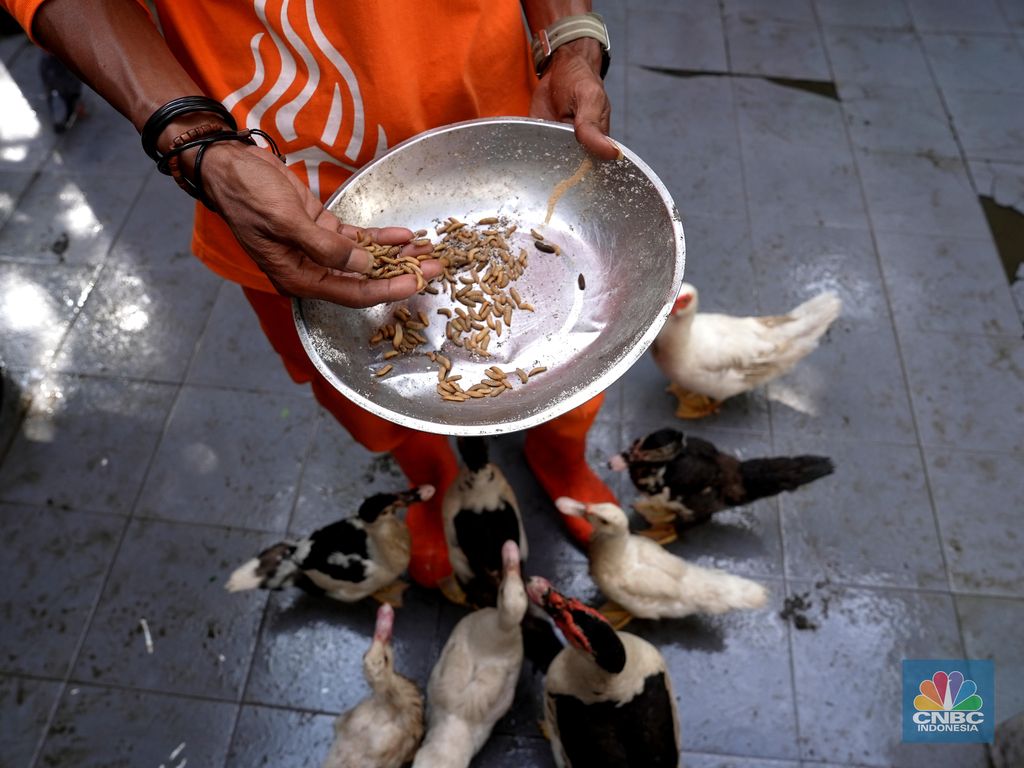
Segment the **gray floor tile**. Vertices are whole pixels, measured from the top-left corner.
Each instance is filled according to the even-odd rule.
[[[903,0],[861,0],[853,4],[846,0],[815,0],[820,20],[827,25],[846,25],[891,28],[909,28],[911,19]]]
[[[242,707],[225,768],[308,768],[321,765],[327,755],[334,737],[333,726],[334,718],[326,715],[246,705]]]
[[[932,80],[924,54],[916,38],[912,33],[897,30],[838,27],[825,27],[824,36],[835,79],[840,86],[856,84],[907,87],[932,87]]]
[[[658,623],[638,622],[626,629],[654,643],[665,657],[673,682],[680,713],[684,748],[700,751],[719,749],[727,743],[730,753],[771,758],[797,758],[795,714],[786,625],[777,615],[784,597],[781,581],[767,584],[771,593],[767,607],[754,611],[735,612],[719,616],[702,616]]]
[[[33,174],[29,171],[0,169],[0,229],[5,224],[15,209],[19,200],[34,178]]]
[[[1018,29],[1024,29],[1024,5],[1018,0],[996,0],[1001,9],[1006,20],[1010,23],[1011,27]]]
[[[806,147],[846,152],[848,145],[840,104],[834,100],[801,90],[785,87],[762,79],[744,78],[734,80],[737,114],[742,137],[754,139],[761,145],[770,146],[776,143],[785,148]]]
[[[832,80],[818,28],[815,24],[779,21],[754,20],[740,16],[725,16],[725,27],[731,70],[736,73],[826,81]]]
[[[876,85],[855,85],[846,85],[841,88],[842,106],[849,127],[850,139],[855,147],[868,151],[934,155],[958,159],[960,152],[947,115],[937,91],[931,87],[891,87]]]
[[[960,160],[885,153],[858,152],[857,161],[873,226],[876,230],[926,234],[946,234],[968,237],[985,237],[989,235],[988,225]]]
[[[201,522],[268,531],[284,531],[288,523],[303,462],[313,434],[317,405],[307,398],[187,386],[183,388],[148,476],[135,513],[140,516],[192,522]]]
[[[0,61],[9,66],[23,51],[30,50],[33,46],[25,34],[15,34],[14,35],[6,36],[0,41]]]
[[[952,749],[947,745],[901,744],[901,661],[908,658],[963,658],[953,603],[949,596],[897,590],[852,589],[796,583],[790,586],[793,594],[809,593],[814,606],[808,615],[818,628],[792,632],[797,707],[800,725],[801,755],[804,759],[892,767],[981,768],[987,764],[983,745],[964,745],[965,749]],[[840,713],[857,711],[855,725]]]
[[[3,359],[7,365],[22,368],[40,368],[48,362],[58,347],[75,315],[95,284],[96,268],[84,266],[48,265],[0,262],[0,289],[4,310],[0,317],[0,332],[4,337]]]
[[[961,332],[1015,335],[1021,333],[1021,324],[995,247],[989,238],[962,238],[878,232],[876,237],[897,327],[901,329],[942,332]]]
[[[995,450],[1024,452],[1024,433],[1020,428],[1024,410],[1024,343],[1019,338],[950,334],[929,334],[901,331],[900,339],[922,444],[960,449]]]
[[[791,761],[766,759],[762,757],[754,758],[748,758],[729,755],[721,755],[684,751],[683,756],[683,765],[687,768],[796,768],[801,764]]]
[[[758,314],[758,287],[753,266],[750,228],[745,216],[713,217],[696,214],[685,217],[684,227],[687,244],[687,259],[684,278],[699,290],[699,311],[720,312],[742,315]]]
[[[249,532],[148,521],[131,522],[73,672],[73,679],[233,701],[241,694],[267,595],[261,591],[229,594],[223,586],[232,570],[262,549],[265,536]],[[146,619],[153,643],[152,654],[147,649],[141,619]]]
[[[350,708],[366,697],[368,689],[362,673],[362,655],[369,646],[373,631],[377,603],[369,599],[352,605],[324,598],[315,598],[293,589],[271,594],[267,615],[263,623],[245,696],[246,702],[338,713]],[[435,634],[440,596],[413,586],[404,595],[405,606],[396,610],[393,646],[396,670],[415,681],[424,688],[440,647]]]
[[[0,469],[0,496],[3,500],[40,505],[51,504],[83,510],[126,514],[130,512],[175,394],[172,386],[122,381],[57,377],[43,382],[23,425]]]
[[[1024,490],[1020,482],[1021,455],[959,452],[936,449],[925,449],[929,478],[953,587],[957,590],[1024,597],[1024,565],[1020,558],[1021,541],[1018,512],[1024,508]]]
[[[923,34],[921,38],[937,82],[944,92],[959,90],[995,91],[1009,93],[1024,91],[1024,55],[1012,37],[998,37],[975,35]]]
[[[840,318],[814,353],[783,378],[768,385],[772,424],[776,434],[842,435],[847,438],[909,443],[914,441],[913,424],[895,339],[891,329],[864,327]]]
[[[61,687],[56,683],[25,678],[0,676],[0,741],[3,745],[3,766],[11,768],[31,768],[33,757],[46,729],[46,724]]]
[[[146,177],[138,199],[111,249],[109,261],[125,268],[178,266],[189,269],[204,269],[191,252],[192,224],[196,202],[188,196],[169,178],[153,170]]]
[[[1024,632],[1024,601],[960,595],[955,598],[964,636],[967,658],[990,659],[994,660],[996,706],[995,710],[997,722],[1002,722],[1024,711],[1024,694],[1021,690],[1020,682],[1024,677],[1024,646],[1019,641]]]
[[[74,765],[78,768],[136,768],[140,766],[179,765],[218,766],[223,765],[238,707],[230,704],[82,685],[65,693],[37,765],[43,768],[55,768]]]
[[[94,264],[103,261],[141,186],[141,177],[121,177],[91,172],[62,173],[39,173],[25,192],[0,233],[0,255],[21,260],[55,264],[63,263]]]
[[[981,0],[977,2],[965,3],[958,0],[906,0],[917,28],[922,31],[961,32],[986,32],[997,33],[1006,31],[1006,21],[995,0]]]
[[[709,0],[678,5],[675,9],[657,8],[637,8],[630,11],[628,25],[628,60],[630,64],[700,71],[725,72],[728,68],[722,22],[716,3]]]
[[[720,568],[749,577],[781,577],[783,572],[782,549],[777,498],[766,498],[751,504],[716,513],[711,522],[681,531],[679,540],[669,545],[670,552],[700,565]],[[708,440],[721,450],[744,459],[772,456],[773,452],[767,436],[708,428],[703,424],[648,420],[644,422],[626,422],[624,446],[658,428],[671,426]],[[629,505],[637,494],[630,484],[621,500]],[[634,527],[641,528],[645,524],[638,516]]]
[[[731,85],[727,79],[718,77],[681,78],[630,68],[627,77],[630,110],[627,116],[627,144],[647,162],[667,185],[684,217],[691,214],[734,215],[744,210],[742,175]]]
[[[763,285],[759,292],[763,315],[784,314],[822,291],[837,293],[843,304],[837,327],[846,326],[863,330],[891,329],[885,293],[880,289],[881,275],[870,233],[866,230],[828,227],[801,227],[770,217],[757,216],[753,222],[755,268]]]
[[[312,397],[312,391],[308,385],[297,385],[290,377],[281,360],[261,331],[259,320],[237,285],[225,281],[220,286],[216,300],[186,377],[187,384],[230,387],[265,392],[277,392],[294,396]],[[193,268],[202,269],[198,264]]]
[[[952,91],[945,94],[954,124],[967,156],[971,158],[1024,163],[1024,98],[997,93]]]
[[[127,271],[109,266],[103,272],[55,360],[57,370],[179,382],[183,380],[197,341],[207,321],[220,284],[220,280],[204,270],[136,268]]]
[[[0,526],[9,551],[0,564],[0,581],[4,586],[0,599],[0,613],[7,628],[0,636],[0,666],[6,671],[61,678],[66,674],[115,551],[124,523],[122,518],[17,505],[1,505]]]
[[[49,716],[59,694],[60,683],[15,677],[0,676],[0,741],[3,745],[3,766],[11,768],[30,768],[37,748],[43,736]]]
[[[781,0],[771,3],[765,3],[760,0],[724,0],[722,7],[724,14],[759,21],[764,20],[798,22],[811,24],[815,23],[814,5],[812,0]]]
[[[304,465],[291,528],[295,534],[307,535],[317,528],[355,513],[364,498],[374,493],[401,490],[408,483],[399,467],[389,454],[375,454],[368,451],[355,441],[331,415],[322,410],[316,434]]]
[[[781,144],[758,136],[744,133],[742,138],[744,170],[752,218],[767,216],[796,225],[849,227],[867,228],[867,220],[853,158],[848,148],[822,149]]]
[[[40,50],[29,44],[6,61],[6,66],[0,64],[0,90],[4,95],[4,119],[0,125],[0,169],[34,172],[45,162],[58,139],[51,128],[42,82],[38,72]]]
[[[141,177],[148,175],[154,167],[153,161],[143,152],[138,133],[130,122],[89,89],[85,88],[82,98],[88,115],[79,121],[65,134],[46,164],[47,170],[75,173],[111,175],[120,175],[141,181]]]
[[[787,455],[814,454],[831,456],[836,466],[835,474],[780,496],[782,526],[785,544],[787,577],[814,581],[826,578],[836,582],[865,585],[947,589],[946,571],[941,567],[942,553],[918,447],[818,439],[794,436],[775,440],[776,452]]]

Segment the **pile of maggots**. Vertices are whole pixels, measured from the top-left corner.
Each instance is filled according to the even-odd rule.
[[[512,283],[522,276],[528,264],[528,252],[522,247],[515,255],[508,241],[517,227],[497,217],[482,218],[474,226],[450,217],[435,230],[443,238],[433,246],[432,253],[419,256],[399,256],[402,247],[360,243],[375,259],[370,278],[388,278],[404,274],[416,274],[420,293],[439,294],[439,288],[426,284],[419,262],[435,258],[442,264],[442,274],[436,279],[453,301],[453,308],[438,308],[437,313],[445,317],[445,336],[452,344],[480,357],[490,357],[489,347],[493,339],[511,332],[514,314],[519,311],[534,312],[534,307],[523,299]],[[512,388],[510,376],[516,376],[522,384],[547,369],[542,366],[505,372],[495,365],[487,369],[485,378],[467,389],[461,388],[459,375],[452,376],[452,362],[436,351],[427,351],[426,356],[438,366],[438,393],[443,400],[455,402],[497,396]],[[406,307],[398,307],[393,314],[393,321],[379,328],[370,339],[371,346],[389,340],[392,347],[382,355],[386,361],[413,352],[428,341],[419,331],[429,326],[429,320],[422,311],[415,318]],[[559,254],[558,246],[547,243],[542,235],[531,229],[534,245],[543,252]],[[388,362],[373,373],[379,378],[393,371],[393,363]],[[421,229],[412,243],[423,246],[430,243]]]

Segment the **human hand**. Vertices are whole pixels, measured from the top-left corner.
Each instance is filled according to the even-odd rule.
[[[208,147],[202,163],[202,182],[204,191],[244,249],[282,295],[322,299],[350,307],[365,307],[406,298],[417,292],[417,277],[411,274],[389,279],[366,279],[373,260],[369,253],[356,245],[361,233],[366,232],[375,243],[404,246],[401,255],[416,256],[431,252],[431,245],[412,246],[413,231],[398,227],[362,229],[342,222],[326,210],[305,185],[271,153],[253,146],[229,142],[219,142]],[[442,271],[438,260],[421,261],[424,278],[428,280]]]
[[[601,159],[608,160],[617,158],[620,153],[618,146],[607,136],[611,107],[600,76],[600,47],[596,40],[581,39],[563,45],[556,50],[532,97],[530,116],[556,121],[573,123],[577,139],[587,151]]]

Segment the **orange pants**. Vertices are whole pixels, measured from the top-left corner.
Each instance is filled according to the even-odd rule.
[[[357,442],[372,452],[390,452],[413,485],[429,483],[436,487],[437,494],[431,504],[418,504],[410,508],[407,519],[413,538],[413,554],[409,569],[412,577],[421,584],[431,586],[450,572],[439,509],[444,492],[459,470],[447,436],[420,432],[385,420],[365,410],[343,396],[318,371],[303,347],[294,324],[290,299],[278,295],[243,287],[244,294],[255,311],[265,334],[295,382],[310,383],[316,398],[348,431]],[[605,397],[601,394],[579,407],[530,430],[526,443],[527,460],[541,484],[552,498],[565,495],[592,502],[615,500],[614,496],[586,466],[584,457],[587,433]],[[564,521],[572,535],[583,545],[587,542],[591,528],[582,518],[564,517]]]

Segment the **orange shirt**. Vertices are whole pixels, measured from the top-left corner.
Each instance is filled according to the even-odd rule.
[[[395,144],[427,129],[475,117],[527,114],[535,82],[520,3],[513,0],[166,0],[154,0],[167,45],[206,94],[225,103],[241,127],[259,128],[273,136],[292,170],[324,201],[352,172]],[[251,288],[273,291],[269,282],[243,251],[221,218],[197,205],[192,249],[214,272]],[[41,0],[1,0],[27,29]]]

